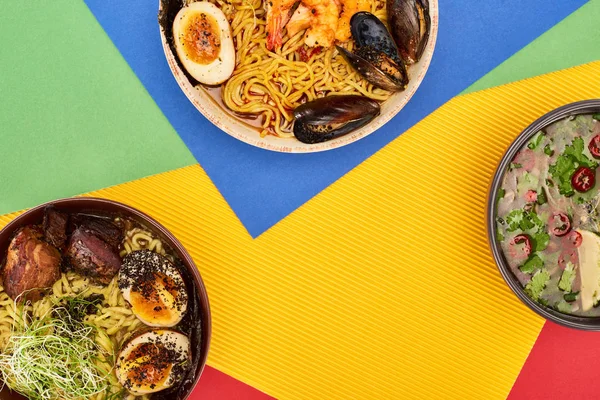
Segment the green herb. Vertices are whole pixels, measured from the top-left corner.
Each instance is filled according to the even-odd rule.
[[[542,268],[543,266],[543,262],[539,256],[535,254],[527,260],[519,269],[524,273],[532,273],[537,270]]]
[[[546,179],[546,185],[549,187],[554,187],[554,182],[552,180],[548,179]]]
[[[525,211],[521,209],[517,209],[510,212],[506,219],[508,226],[507,230],[510,232],[520,229],[523,231],[529,231],[538,232],[543,230],[544,224],[534,211]]]
[[[496,234],[497,240],[500,242],[504,241],[504,234],[503,236],[502,232],[500,228],[498,228]]]
[[[496,200],[498,201],[503,198],[504,198],[505,194],[505,190],[504,188],[500,188],[497,193],[497,195]]]
[[[574,195],[574,190],[571,184],[571,178],[573,174],[581,165],[589,168],[594,169],[599,165],[583,154],[584,146],[583,138],[578,137],[573,140],[572,145],[567,145],[563,153],[557,158],[556,163],[549,166],[549,171],[557,182],[560,194],[568,197]]]
[[[549,273],[545,270],[540,270],[535,273],[529,282],[525,287],[525,291],[535,302],[540,298],[541,294],[550,278]]]
[[[57,307],[52,311],[47,313],[44,317],[30,321],[26,315],[23,322],[9,338],[6,348],[0,355],[0,370],[7,386],[14,391],[21,393],[30,400],[45,400],[56,399],[56,394],[60,392],[60,398],[66,400],[87,399],[101,393],[110,392],[110,377],[97,368],[96,362],[102,351],[95,342],[94,337],[97,329],[73,318],[66,307]],[[61,318],[54,317],[59,314]]]
[[[538,147],[544,137],[544,133],[541,131],[537,132],[530,141],[527,146],[528,148],[533,150]]]
[[[553,156],[554,152],[555,151],[551,148],[550,144],[547,144],[544,148],[544,153],[549,156]]]
[[[580,292],[573,292],[571,293],[567,293],[563,296],[564,300],[568,302],[572,302],[576,300],[579,293]]]
[[[564,300],[560,300],[555,306],[556,310],[562,313],[570,313],[571,311],[571,305]]]
[[[573,264],[569,262],[565,268],[561,276],[558,286],[559,289],[565,292],[572,292],[572,285],[576,275],[576,272]]]
[[[550,238],[549,234],[545,232],[539,232],[539,233],[533,236],[532,235],[533,246],[534,250],[540,252],[538,251],[543,251],[548,246]]]
[[[538,194],[537,199],[537,204],[541,205],[546,203],[547,202],[547,198],[546,193],[544,188],[542,188]]]
[[[600,113],[595,113],[597,114],[593,114],[593,119],[598,120],[600,120]]]
[[[540,304],[547,307],[548,305],[548,301],[545,299],[540,297],[540,298],[536,301]]]

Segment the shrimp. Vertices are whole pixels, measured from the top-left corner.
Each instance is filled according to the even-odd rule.
[[[286,25],[290,18],[290,11],[297,1],[298,0],[266,0],[267,8],[267,34],[268,34],[266,46],[268,50],[281,47],[283,35],[282,30]]]
[[[301,0],[301,4],[297,8],[286,27],[289,37],[293,36],[302,30],[307,29],[305,36],[305,44],[310,47],[314,47],[318,46],[329,47],[333,44],[338,22],[339,9],[336,1],[324,0]]]
[[[342,9],[342,13],[340,16],[335,36],[336,41],[340,42],[344,42],[348,40],[351,35],[350,24],[350,20],[352,16],[356,13],[360,11],[370,11],[371,7],[370,0],[337,0],[341,3]]]

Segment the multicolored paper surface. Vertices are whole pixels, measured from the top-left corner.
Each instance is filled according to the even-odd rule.
[[[504,284],[487,250],[483,214],[489,180],[506,146],[529,123],[552,108],[576,100],[600,97],[600,63],[592,63],[504,86],[449,99],[584,3],[570,0],[549,8],[546,2],[493,1],[477,7],[467,2],[440,1],[440,37],[429,75],[411,105],[382,130],[347,148],[319,155],[276,155],[241,144],[214,128],[195,111],[178,89],[161,55],[154,9],[139,0],[123,4],[88,0],[92,14],[83,3],[59,1],[43,6],[17,3],[0,17],[0,38],[24,44],[0,47],[2,154],[0,158],[0,212],[11,212],[51,199],[92,191],[91,195],[116,199],[150,213],[180,238],[197,263],[208,288],[214,321],[210,367],[193,398],[280,398],[284,399],[361,398],[553,398],[561,393],[587,399],[594,392],[593,368],[577,369],[577,360],[594,365],[593,335],[550,326],[522,305]],[[592,1],[474,85],[475,89],[598,59],[596,19],[600,14],[600,1]],[[21,15],[27,15],[33,28],[20,31]],[[2,226],[15,214],[0,217]],[[133,182],[105,189],[100,188],[127,181]]]

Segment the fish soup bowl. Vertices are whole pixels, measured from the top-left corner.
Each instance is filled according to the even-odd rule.
[[[488,194],[486,222],[489,245],[500,274],[513,292],[526,306],[545,319],[567,327],[600,332],[600,309],[596,291],[591,292],[589,277],[600,273],[600,266],[589,263],[598,259],[597,251],[592,251],[597,244],[596,208],[600,184],[588,175],[581,177],[581,171],[597,168],[600,154],[600,100],[586,100],[562,106],[540,117],[519,134],[503,155],[492,179]],[[540,175],[536,186],[528,180],[536,174]],[[593,235],[587,229],[594,229]]]
[[[186,332],[191,348],[191,367],[182,372],[183,378],[172,393],[166,394],[160,392],[150,395],[150,398],[163,399],[183,400],[188,399],[199,380],[206,363],[211,337],[211,316],[207,292],[199,272],[192,258],[177,238],[162,225],[150,216],[127,205],[106,199],[81,197],[63,199],[50,202],[31,209],[18,216],[4,227],[0,232],[0,263],[4,268],[7,261],[7,251],[16,232],[25,226],[42,224],[47,207],[70,216],[77,215],[85,215],[125,219],[132,221],[153,234],[155,238],[159,239],[164,247],[175,262],[182,278],[188,298],[186,311],[189,316]],[[10,391],[5,384],[0,392],[0,400],[21,400],[27,398],[17,393]],[[147,332],[151,327],[142,325],[133,336],[122,344],[123,347],[137,337],[137,332]],[[181,323],[173,328],[156,328],[154,329],[178,330],[187,317],[184,317]],[[118,347],[115,351],[115,359],[118,352]]]

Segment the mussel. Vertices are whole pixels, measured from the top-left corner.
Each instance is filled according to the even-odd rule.
[[[419,61],[427,44],[429,37],[431,25],[428,0],[388,0],[386,3],[388,21],[391,33],[398,47],[399,51],[404,63],[408,65]]]
[[[296,138],[303,143],[311,144],[324,142],[341,136],[361,127],[369,122],[380,113],[380,107],[378,102],[363,96],[353,95],[333,95],[308,102],[298,107],[294,111],[295,121],[293,131]]]
[[[358,12],[352,16],[350,23],[352,36],[355,43],[355,49],[353,53],[339,46],[335,46],[349,64],[355,69],[369,82],[376,86],[389,91],[403,91],[408,83],[408,75],[393,39],[383,23],[373,14],[366,12]]]

